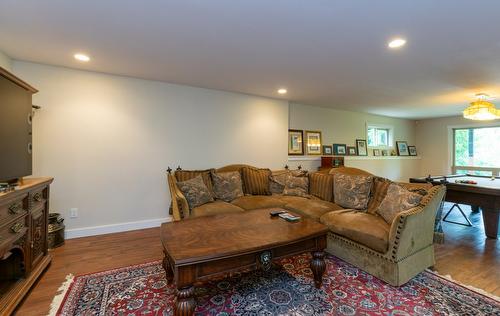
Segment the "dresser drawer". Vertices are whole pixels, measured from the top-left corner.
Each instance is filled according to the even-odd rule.
[[[28,229],[27,216],[23,216],[0,227],[0,245],[1,245],[7,242],[9,243],[14,242],[25,234]]]
[[[16,217],[23,215],[27,212],[27,199],[26,201],[27,194],[16,197],[16,198],[7,201],[3,201],[0,205],[0,226],[10,221]]]

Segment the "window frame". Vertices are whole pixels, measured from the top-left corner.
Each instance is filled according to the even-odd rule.
[[[371,149],[390,149],[394,148],[394,127],[391,125],[382,124],[366,123],[366,126],[365,131],[367,143],[367,147]],[[387,130],[388,132],[388,136],[387,145],[380,145],[372,146],[368,144],[368,129],[369,129],[372,128],[383,130]]]

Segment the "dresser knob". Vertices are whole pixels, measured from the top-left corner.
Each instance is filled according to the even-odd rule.
[[[42,196],[43,197],[41,192],[38,192],[34,194],[33,198],[35,201],[40,202],[42,200]]]
[[[22,209],[22,205],[19,201],[18,203],[12,204],[8,209],[10,214],[19,214]]]
[[[18,233],[23,229],[24,225],[25,224],[19,223],[14,224],[11,228],[11,231],[14,233]]]

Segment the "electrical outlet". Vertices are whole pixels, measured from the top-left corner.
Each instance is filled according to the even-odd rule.
[[[71,208],[70,211],[70,218],[77,218],[78,216],[78,208]]]

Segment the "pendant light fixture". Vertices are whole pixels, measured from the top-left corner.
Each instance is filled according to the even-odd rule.
[[[476,95],[477,100],[470,103],[469,107],[466,108],[463,112],[463,117],[467,119],[476,120],[489,120],[500,119],[500,110],[495,108],[495,105],[489,101],[490,97],[487,94],[481,93]]]

